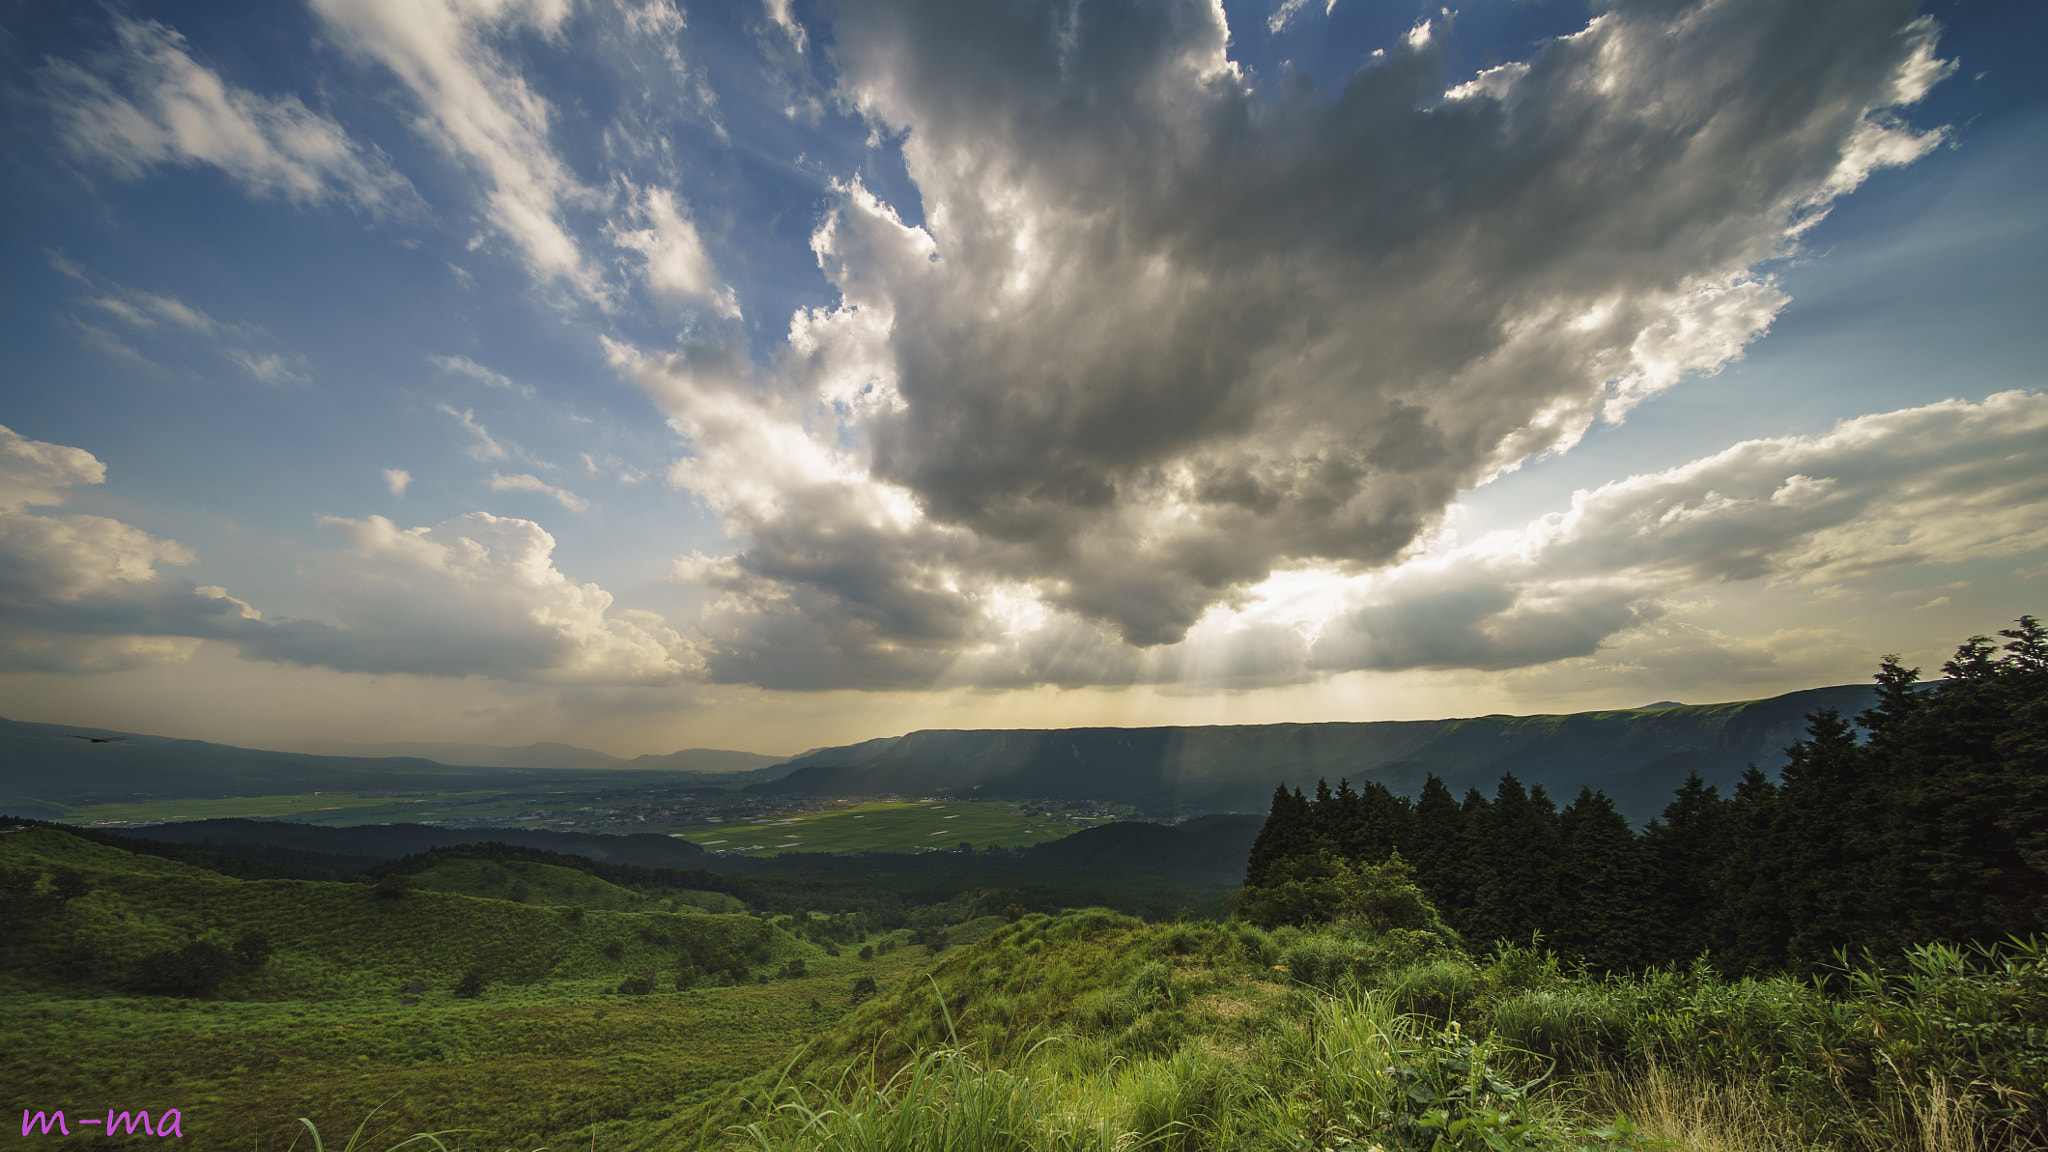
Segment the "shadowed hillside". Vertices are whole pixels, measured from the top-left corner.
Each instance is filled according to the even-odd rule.
[[[1522,717],[1496,716],[1447,720],[1238,726],[1032,730],[931,730],[806,754],[789,762],[789,775],[752,788],[829,795],[970,793],[984,797],[1060,795],[1186,811],[1262,810],[1277,783],[1308,784],[1319,778],[1381,782],[1396,793],[1413,794],[1432,773],[1455,790],[1491,786],[1505,772],[1564,795],[1588,785],[1605,791],[1633,821],[1653,816],[1692,772],[1712,784],[1731,786],[1751,762],[1770,770],[1784,764],[1784,748],[1800,737],[1808,713],[1827,707],[1854,714],[1872,702],[1868,685],[1810,689],[1758,701]]]

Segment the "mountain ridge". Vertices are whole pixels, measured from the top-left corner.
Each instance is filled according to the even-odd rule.
[[[1563,804],[1583,785],[1603,790],[1637,824],[1654,816],[1691,771],[1724,789],[1732,786],[1750,763],[1772,770],[1785,763],[1783,748],[1804,735],[1806,714],[1828,707],[1852,716],[1874,701],[1869,685],[1836,685],[1757,700],[1526,716],[1494,715],[1436,720],[1117,728],[924,730],[804,754],[785,763],[786,776],[750,786],[750,790],[824,795],[929,794],[1017,797],[1063,795],[1182,811],[1263,811],[1278,784],[1310,789],[1318,779],[1378,782],[1399,794],[1415,795],[1429,774],[1440,776],[1457,793],[1473,787],[1489,792],[1503,773],[1546,788]]]

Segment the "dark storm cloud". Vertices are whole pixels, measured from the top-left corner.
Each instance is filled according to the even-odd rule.
[[[926,224],[914,229],[856,184],[813,243],[843,304],[795,316],[788,353],[759,371],[712,344],[661,357],[614,348],[615,359],[665,405],[694,452],[676,471],[746,543],[736,556],[694,570],[729,593],[707,624],[713,674],[781,687],[915,682],[940,668],[995,667],[1023,654],[997,603],[1014,589],[1138,648],[1179,643],[1194,623],[1279,569],[1312,564],[1355,574],[1393,563],[1438,521],[1456,493],[1543,450],[1570,446],[1593,420],[1739,354],[1785,301],[1757,271],[1875,164],[1908,162],[1936,142],[1887,118],[1945,74],[1932,52],[1935,28],[1903,0],[1615,4],[1579,33],[1445,94],[1436,47],[1456,30],[1426,25],[1329,97],[1296,84],[1269,101],[1228,60],[1220,8],[1194,2],[963,5],[936,0],[846,1],[832,26],[842,97],[903,141]],[[1536,628],[1516,660],[1574,648]],[[1102,651],[1109,680],[1147,661]],[[1613,610],[1566,615],[1611,624]]]

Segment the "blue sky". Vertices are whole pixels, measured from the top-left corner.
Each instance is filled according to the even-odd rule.
[[[1742,698],[1863,677],[1885,651],[1935,666],[1955,641],[2038,609],[2048,547],[2048,333],[2048,110],[2024,54],[2048,28],[2037,3],[1382,3],[1347,0],[1029,4],[314,0],[311,4],[13,5],[0,19],[6,146],[0,238],[0,686],[12,715],[271,745],[338,739],[562,740],[625,754],[706,745],[780,752],[923,727],[1396,718]]]

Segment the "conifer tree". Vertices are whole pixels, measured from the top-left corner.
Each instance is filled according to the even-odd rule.
[[[1469,858],[1463,810],[1440,778],[1430,773],[1415,804],[1408,840],[1403,849],[1403,856],[1414,863],[1416,882],[1452,925],[1465,925],[1470,908]]]
[[[1532,796],[1512,774],[1503,775],[1494,799],[1479,820],[1467,822],[1468,841],[1473,847],[1475,887],[1468,939],[1476,944],[1486,941],[1527,941],[1533,933],[1548,927],[1555,904],[1558,839],[1555,808],[1539,790]]]
[[[1246,886],[1256,887],[1275,882],[1274,872],[1277,866],[1297,856],[1314,851],[1309,804],[1298,789],[1290,790],[1284,783],[1276,787],[1267,819],[1254,841],[1247,863]]]
[[[1783,903],[1783,870],[1774,836],[1779,792],[1767,775],[1752,763],[1720,816],[1724,849],[1710,875],[1712,933],[1715,964],[1730,973],[1773,971],[1783,964],[1790,927]]]
[[[1782,888],[1782,909],[1791,929],[1784,945],[1784,960],[1803,970],[1829,961],[1837,949],[1868,941],[1873,909],[1870,888],[1875,877],[1873,843],[1881,813],[1876,809],[1865,750],[1858,746],[1851,728],[1834,709],[1824,709],[1808,716],[1808,737],[1787,748],[1789,763],[1781,770],[1777,809],[1768,856],[1778,864]]]
[[[1710,951],[1713,939],[1710,928],[1716,918],[1718,894],[1710,878],[1726,847],[1723,825],[1724,805],[1717,790],[1693,771],[1658,819],[1651,822],[1642,833],[1646,862],[1654,886],[1651,946],[1656,960],[1683,964]]]
[[[1595,971],[1619,972],[1641,967],[1651,961],[1654,894],[1643,848],[1627,821],[1604,793],[1585,788],[1559,818],[1561,846],[1560,897],[1550,936],[1560,953],[1578,958]]]

